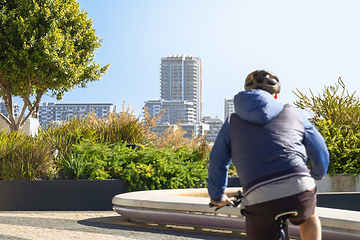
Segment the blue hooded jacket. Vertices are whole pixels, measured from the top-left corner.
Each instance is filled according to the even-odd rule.
[[[322,136],[310,122],[297,110],[288,104],[284,105],[275,99],[272,95],[265,91],[256,89],[239,92],[234,98],[235,112],[225,122],[220,131],[210,154],[208,185],[208,191],[212,200],[220,201],[227,185],[227,172],[231,162],[233,161],[244,189],[245,195],[255,188],[274,181],[297,175],[310,175],[305,163],[309,157],[311,163],[311,176],[317,180],[321,179],[327,172],[329,161],[329,155],[326,144]]]

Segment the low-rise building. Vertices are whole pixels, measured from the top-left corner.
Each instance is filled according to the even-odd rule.
[[[186,131],[184,138],[186,138],[191,139],[193,135],[195,138],[203,135],[208,131],[209,131],[210,126],[201,122],[197,122],[199,123],[179,124],[180,125],[174,124],[170,124],[166,123],[164,124],[160,124],[156,125],[156,127],[152,129],[153,132],[158,134],[162,134],[169,128],[178,128],[178,126],[181,127],[182,130]]]
[[[84,117],[88,114],[93,112],[98,118],[104,118],[108,116],[111,112],[115,111],[116,107],[111,103],[66,103],[46,102],[40,107],[39,116],[39,121],[41,125],[42,125],[57,121],[66,121],[70,120],[74,117]]]
[[[209,129],[206,134],[206,140],[210,142],[215,142],[217,136],[223,124],[223,121],[217,117],[209,116],[204,116],[202,122],[205,124],[209,125]]]
[[[168,101],[162,100],[149,100],[145,102],[144,108],[147,108],[147,112],[152,116],[159,114],[162,110],[166,110],[163,113],[159,122],[161,124],[165,124],[169,123],[170,125],[178,123],[179,121],[183,121],[183,124],[191,124],[196,122],[196,113],[193,102],[185,101]]]

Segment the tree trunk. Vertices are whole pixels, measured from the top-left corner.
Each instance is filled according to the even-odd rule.
[[[0,114],[2,116],[0,116],[9,126],[9,130],[12,132],[20,129],[14,117],[14,114],[13,109],[14,111],[13,104],[12,93],[12,89],[9,83],[3,83],[3,79],[0,71],[0,82],[1,94],[3,99],[8,113],[8,117],[6,117],[2,114]]]
[[[20,130],[19,125],[18,123],[10,123],[9,126],[11,132],[12,132]]]

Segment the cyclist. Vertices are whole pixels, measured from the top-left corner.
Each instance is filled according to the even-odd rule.
[[[321,223],[315,210],[317,189],[314,180],[319,180],[323,178],[327,171],[329,163],[329,155],[326,144],[322,136],[310,122],[295,108],[288,104],[283,104],[276,100],[280,91],[280,84],[278,78],[270,72],[263,70],[256,70],[248,75],[244,85],[245,91],[241,91],[234,97],[235,113],[226,119],[218,135],[211,152],[208,173],[208,190],[212,204],[221,208],[236,199],[227,197],[224,193],[227,185],[227,171],[231,162],[234,163],[244,191],[244,198],[241,208],[245,218],[247,239],[263,240],[268,239],[276,239],[279,235],[280,227],[279,222],[274,220],[275,215],[283,211],[296,210],[299,216],[289,218],[293,224],[300,225],[300,232],[302,239],[321,239]],[[306,165],[307,158],[312,165],[310,171]]]

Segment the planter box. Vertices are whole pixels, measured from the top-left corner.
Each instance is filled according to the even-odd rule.
[[[330,192],[328,193],[318,193],[317,196],[317,206],[322,207],[339,209],[355,211],[360,211],[360,192]]]
[[[112,210],[112,199],[115,195],[126,192],[128,186],[122,180],[118,179],[112,180],[53,180],[23,181],[18,180],[10,181],[0,181],[0,211],[101,211]]]
[[[240,181],[239,177],[228,177],[228,187],[240,187],[242,186]]]
[[[320,193],[325,192],[360,192],[360,176],[355,176],[339,174],[331,176],[332,175],[327,174],[322,180],[316,182],[316,184],[318,188],[318,192]]]

